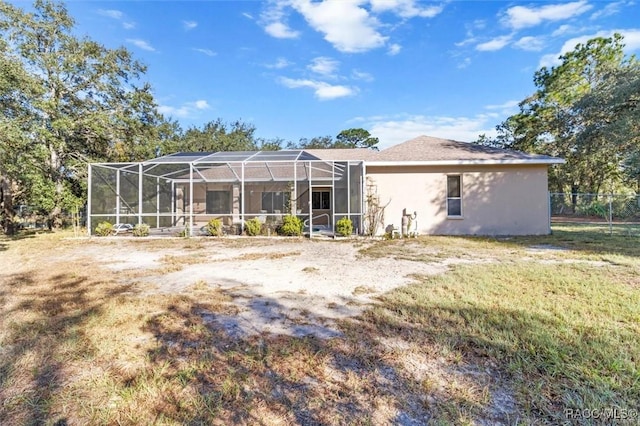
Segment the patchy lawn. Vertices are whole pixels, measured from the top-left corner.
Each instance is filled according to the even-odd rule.
[[[306,424],[513,424],[520,423],[637,424],[640,396],[640,252],[637,238],[623,233],[609,235],[578,227],[559,227],[551,236],[496,239],[480,238],[425,237],[402,241],[318,241],[279,239],[66,239],[67,234],[24,235],[15,239],[0,239],[0,424]]]

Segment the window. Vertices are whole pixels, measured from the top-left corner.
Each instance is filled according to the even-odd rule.
[[[290,192],[285,192],[280,191],[278,192],[262,192],[262,210],[264,210],[268,213],[273,213],[277,210],[280,212],[286,212],[288,206],[290,202]]]
[[[312,191],[312,209],[319,210],[329,210],[331,205],[330,200],[331,200],[330,195],[330,191]]]
[[[206,196],[206,214],[230,214],[231,212],[230,199],[231,201],[231,195],[230,191],[207,191]]]
[[[461,187],[461,175],[451,175],[447,177],[447,215],[455,217],[461,217],[462,213],[461,206],[462,208]]]

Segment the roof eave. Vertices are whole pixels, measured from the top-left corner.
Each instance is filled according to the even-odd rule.
[[[458,160],[438,160],[416,161],[365,161],[367,166],[380,166],[384,167],[399,166],[445,166],[468,165],[533,165],[537,164],[542,165],[565,164],[565,160],[558,158],[550,158],[546,159],[504,159],[500,160],[496,159]]]

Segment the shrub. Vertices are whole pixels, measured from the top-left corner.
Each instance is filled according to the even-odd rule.
[[[245,222],[245,231],[248,236],[255,236],[260,235],[262,227],[262,223],[260,222],[259,218],[256,217]]]
[[[208,222],[206,226],[208,233],[212,236],[214,236],[219,237],[223,235],[223,231],[222,222],[221,220],[216,218],[217,219],[212,219]]]
[[[301,219],[295,216],[289,215],[283,216],[283,222],[277,229],[277,234],[285,236],[298,236],[302,235],[303,223]]]
[[[104,221],[106,222],[100,222],[96,227],[95,231],[95,235],[100,236],[107,236],[112,235],[113,231],[113,225],[109,222]]]
[[[149,225],[142,223],[141,224],[137,224],[134,226],[132,234],[136,237],[144,237],[149,236],[149,229],[150,229]]]
[[[347,217],[342,218],[336,222],[336,231],[339,236],[341,236],[346,237],[351,235],[353,231],[353,225],[351,220]]]
[[[187,238],[191,235],[189,233],[189,230],[186,226],[185,228],[175,234],[178,237],[182,237]]]

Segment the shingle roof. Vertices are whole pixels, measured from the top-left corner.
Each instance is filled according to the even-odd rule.
[[[387,162],[402,162],[409,161],[414,162],[427,161],[431,162],[464,161],[497,162],[506,161],[547,162],[560,159],[543,155],[529,154],[517,151],[503,149],[484,146],[463,142],[427,136],[421,136],[388,148],[380,152],[374,161]]]
[[[380,152],[365,148],[354,148],[352,149],[305,149],[306,152],[323,160],[330,161],[347,161],[352,160],[357,161],[361,160],[368,161],[376,160]]]

